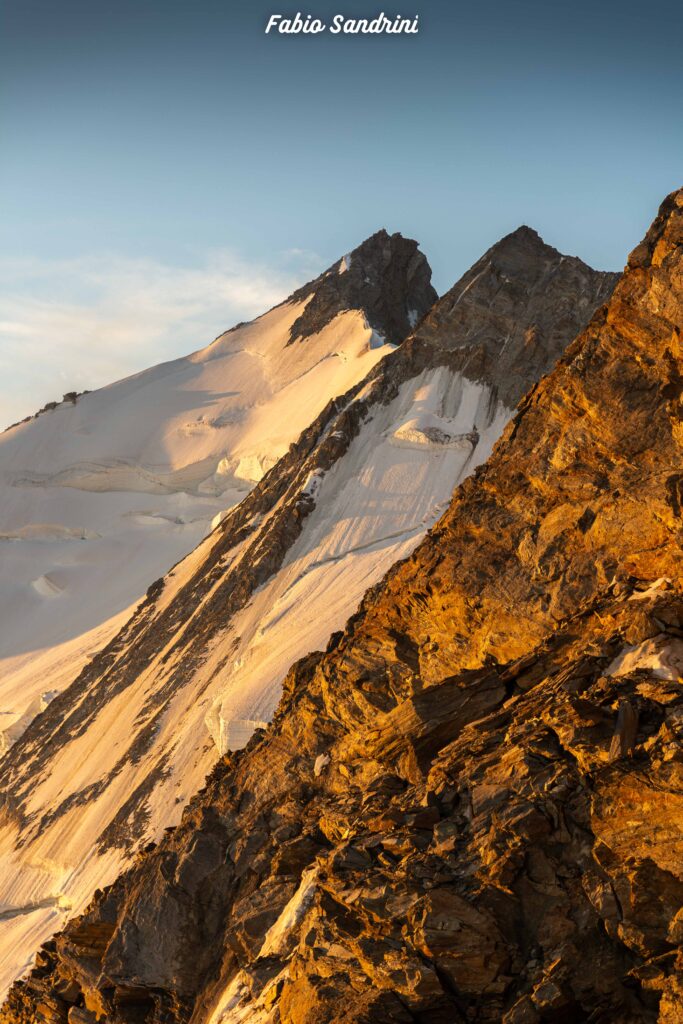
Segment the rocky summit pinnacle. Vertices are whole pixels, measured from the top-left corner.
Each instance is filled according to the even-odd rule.
[[[438,297],[431,284],[431,268],[416,242],[397,233],[390,235],[382,228],[335,263],[316,279],[295,293],[288,301],[293,302],[309,299],[306,309],[291,327],[290,342],[300,341],[317,332],[338,313],[351,308],[363,310],[369,324],[385,341],[399,345],[431,307]]]
[[[537,232],[523,225],[493,245],[466,273],[433,308],[420,326],[420,336],[425,339],[434,338],[441,345],[447,345],[449,337],[453,348],[468,348],[468,372],[478,379],[485,378],[495,386],[500,397],[511,408],[541,375],[549,371],[566,346],[566,338],[575,336],[587,323],[596,308],[609,299],[620,274],[595,271],[577,257],[565,256],[544,242]]]
[[[245,1020],[284,1024],[423,1024],[592,1022],[602,1024],[678,1024],[683,1018],[683,695],[683,643],[681,430],[683,287],[683,190],[669,197],[606,305],[600,308],[551,373],[528,394],[488,461],[456,491],[448,510],[410,557],[400,562],[366,596],[344,631],[290,669],[276,719],[241,751],[224,758],[184,813],[182,822],[40,952],[32,977],[14,987],[0,1017],[4,1024],[50,1021],[167,1024],[229,1024]]]

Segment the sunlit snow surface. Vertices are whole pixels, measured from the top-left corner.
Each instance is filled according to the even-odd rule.
[[[277,704],[284,675],[294,660],[323,645],[355,610],[364,592],[398,559],[407,556],[446,507],[455,486],[485,460],[512,413],[493,401],[489,389],[439,366],[403,383],[389,405],[374,404],[346,454],[327,471],[313,471],[303,486],[315,506],[280,568],[214,640],[204,659],[173,694],[151,744],[138,761],[112,772],[126,751],[145,705],[174,669],[174,654],[162,661],[165,651],[124,691],[108,702],[85,733],[60,746],[32,789],[27,811],[40,815],[109,775],[111,781],[83,805],[76,806],[17,851],[17,834],[7,824],[0,832],[0,901],[7,915],[0,930],[0,981],[6,986],[27,964],[37,945],[57,929],[65,914],[79,912],[97,887],[112,881],[125,862],[122,850],[95,853],[96,838],[137,787],[164,759],[165,769],[147,801],[148,829],[141,841],[160,838],[163,828],[178,821],[184,803],[202,784],[220,751],[244,743],[254,727],[269,721]],[[192,416],[167,408],[179,398],[161,387],[139,406],[138,418],[166,403],[167,418],[137,452],[135,466],[155,464],[156,481],[192,477],[194,490],[181,495],[195,510],[206,501],[211,519],[239,495],[236,473],[248,458],[275,458],[288,446],[287,430],[295,434],[310,422],[331,393],[342,393],[388,350],[369,348],[370,333],[356,314],[344,314],[335,321],[336,339],[307,338],[308,370],[291,366],[304,355],[292,345],[279,358],[243,354],[250,336],[237,331],[192,360],[186,388],[195,393]],[[134,598],[140,567],[122,556],[126,543],[133,543],[133,561],[152,557],[146,549],[158,536],[167,537],[154,558],[171,560],[171,539],[181,526],[159,517],[182,492],[141,496],[139,492],[77,491],[54,476],[93,457],[81,450],[82,435],[77,435],[69,459],[17,457],[11,471],[26,475],[26,465],[52,479],[25,490],[52,502],[49,516],[41,509],[40,520],[73,525],[75,510],[88,509],[77,523],[100,534],[100,540],[63,542],[60,558],[75,549],[100,572],[135,577],[120,599]],[[44,542],[7,541],[3,549],[26,554],[15,565],[22,570],[24,615],[34,614],[28,602],[41,600],[48,609],[64,601],[65,617],[44,621],[69,623],[73,635],[42,655],[45,670],[32,698],[69,680],[52,685],[51,672],[70,659],[77,669],[103,637],[87,633],[84,604],[96,600],[97,584],[89,585],[87,573],[59,574]],[[205,560],[215,540],[209,537],[175,568],[158,602],[165,606]],[[206,407],[208,383],[202,376],[230,356],[243,369],[212,378],[210,394],[227,405]],[[272,397],[249,408],[243,396],[230,405],[226,391],[249,388],[253,371],[256,391]],[[30,680],[31,666],[15,654],[12,695],[17,696],[17,679]],[[63,589],[56,595],[39,595],[32,583],[44,577]],[[116,444],[132,461],[133,438],[126,424]],[[297,314],[291,307],[268,315],[282,320],[276,333]],[[104,568],[87,552],[114,547]],[[96,429],[83,400],[72,412]],[[103,505],[68,504],[72,494]],[[215,474],[227,450],[232,469]],[[106,623],[100,610],[100,630],[113,632],[118,622]],[[3,493],[22,495],[24,488],[8,486]],[[229,556],[233,564],[243,555],[239,546]],[[9,516],[3,530],[18,528]],[[196,426],[220,418],[220,426]],[[242,408],[238,432],[233,419]],[[124,382],[136,395],[135,382]]]
[[[346,455],[316,481],[315,506],[299,539],[290,550],[280,571],[256,593],[249,606],[234,621],[234,633],[239,639],[232,666],[224,678],[210,722],[270,718],[278,702],[282,677],[293,661],[309,651],[324,647],[331,633],[342,626],[356,608],[365,591],[399,559],[407,556],[448,504],[455,486],[488,456],[511,413],[501,406],[489,413],[489,389],[454,375],[442,366],[403,384],[396,399],[387,406],[376,406]],[[445,441],[435,441],[412,425],[416,422],[439,428]],[[472,428],[478,428],[478,441],[474,444]]]
[[[154,368],[70,403],[0,436],[0,732],[21,717],[38,692],[51,688],[50,649],[60,661],[62,645],[82,637],[81,660],[108,639],[101,628],[110,621],[109,636],[118,625],[116,615],[141,598],[148,586],[197,545],[218,515],[237,502],[266,472],[327,403],[362,378],[391,347],[375,348],[375,336],[358,312],[342,313],[319,334],[288,346],[289,329],[306,303],[283,305],[250,324],[226,334],[193,355]],[[40,679],[32,667],[36,655],[41,659]],[[96,644],[87,634],[98,631]]]

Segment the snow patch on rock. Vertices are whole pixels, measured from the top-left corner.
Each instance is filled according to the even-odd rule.
[[[653,598],[663,591],[672,589],[673,585],[672,580],[667,577],[661,577],[648,586],[645,590],[637,591],[630,595],[629,601],[640,600],[648,600]]]
[[[211,707],[205,717],[206,726],[220,755],[223,756],[229,752],[243,749],[247,744],[257,729],[267,729],[268,723],[262,720],[233,717],[229,703],[224,705],[222,701],[217,701]]]
[[[207,1024],[267,1024],[272,1019],[271,1012],[257,1002],[252,999],[251,992],[245,973],[240,971],[236,974],[220,997],[209,1019]]]
[[[663,634],[633,646],[626,646],[604,671],[607,676],[619,677],[641,669],[658,679],[678,681],[683,677],[683,640],[673,639],[668,635]]]
[[[301,494],[308,497],[314,498],[319,490],[325,473],[321,470],[315,470],[310,472],[306,478],[302,487]]]
[[[211,521],[211,529],[214,530],[222,523],[227,516],[231,510],[222,510],[213,517]]]
[[[278,918],[267,932],[262,946],[259,952],[259,958],[271,956],[283,956],[291,952],[292,937],[313,902],[320,870],[316,864],[303,871],[300,884],[297,890],[286,905]]]

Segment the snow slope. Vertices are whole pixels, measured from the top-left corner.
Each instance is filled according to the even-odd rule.
[[[301,535],[289,551],[279,572],[254,595],[249,605],[234,621],[233,634],[237,638],[231,663],[215,677],[219,694],[206,716],[209,729],[221,753],[242,746],[242,721],[269,721],[279,701],[282,680],[289,666],[306,652],[324,648],[331,633],[342,627],[365,593],[397,560],[406,557],[448,504],[455,487],[487,458],[513,411],[494,400],[489,387],[452,373],[446,366],[436,366],[403,383],[396,398],[387,405],[374,406],[342,459],[317,477],[314,508]],[[415,428],[415,422],[429,424],[425,431]]]
[[[392,347],[372,348],[373,333],[360,311],[345,311],[304,343],[286,346],[290,328],[305,306],[306,301],[280,306],[254,322],[226,334],[200,352],[150,370],[59,407],[0,436],[0,732],[8,715],[22,714],[36,695],[30,682],[20,694],[22,675],[16,675],[16,657],[41,652],[44,688],[54,688],[48,651],[81,636],[80,657],[93,645],[87,634],[98,629],[98,644],[112,635],[118,614],[140,598],[151,583],[196,545],[207,533],[216,514],[237,503],[332,397],[360,379]],[[109,635],[101,628],[111,620]]]

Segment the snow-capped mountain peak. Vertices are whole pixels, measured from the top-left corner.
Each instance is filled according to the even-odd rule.
[[[520,374],[503,399],[493,351],[501,352],[510,332],[512,352],[523,352],[525,332],[537,321],[555,344],[536,361],[536,375],[543,373],[612,290],[613,279],[584,267],[577,273],[556,253],[557,290],[539,288],[523,263],[505,279],[485,271],[469,289],[467,323],[460,319],[465,300],[453,304],[451,292],[425,317],[427,271],[414,243],[381,232],[337,264],[312,287],[253,323],[230,332],[190,359],[193,374],[210,373],[222,400],[229,403],[231,374],[240,366],[246,389],[254,366],[269,368],[256,382],[264,404],[238,402],[224,422],[196,428],[200,444],[220,430],[231,439],[230,457],[200,481],[188,500],[219,503],[236,490],[240,474],[262,477],[237,505],[217,518],[217,528],[148,591],[146,599],[113,640],[17,739],[1,766],[0,783],[7,797],[8,816],[0,836],[5,881],[1,897],[16,912],[0,954],[5,980],[15,977],[39,939],[53,931],[69,908],[76,910],[128,862],[134,851],[176,823],[184,805],[223,752],[241,747],[273,716],[289,664],[326,644],[354,611],[364,593],[397,561],[409,554],[445,508],[454,488],[488,457],[524,389]],[[265,475],[247,461],[281,430],[294,429],[308,416],[298,438]],[[377,336],[399,337],[386,310],[398,308],[393,322],[418,328],[400,347],[372,345]],[[388,282],[405,281],[402,303],[387,304],[373,274]],[[341,308],[355,296],[363,310]],[[347,353],[347,363],[330,356],[330,349]],[[59,583],[58,575],[43,563],[43,572]],[[533,359],[526,361],[527,373],[535,380]],[[334,385],[341,397],[327,400]],[[94,493],[111,503],[112,493]]]
[[[404,310],[415,308],[423,316],[436,296],[429,284],[430,268],[415,242],[380,232],[351,253],[347,275],[326,272],[256,320],[236,326],[202,349],[62,403],[0,435],[0,554],[4,566],[0,595],[0,660],[3,682],[0,691],[0,745],[13,743],[43,691],[61,689],[117,630],[151,583],[196,546],[215,521],[249,492],[334,396],[346,392],[410,331]],[[291,343],[305,335],[305,344]]]

